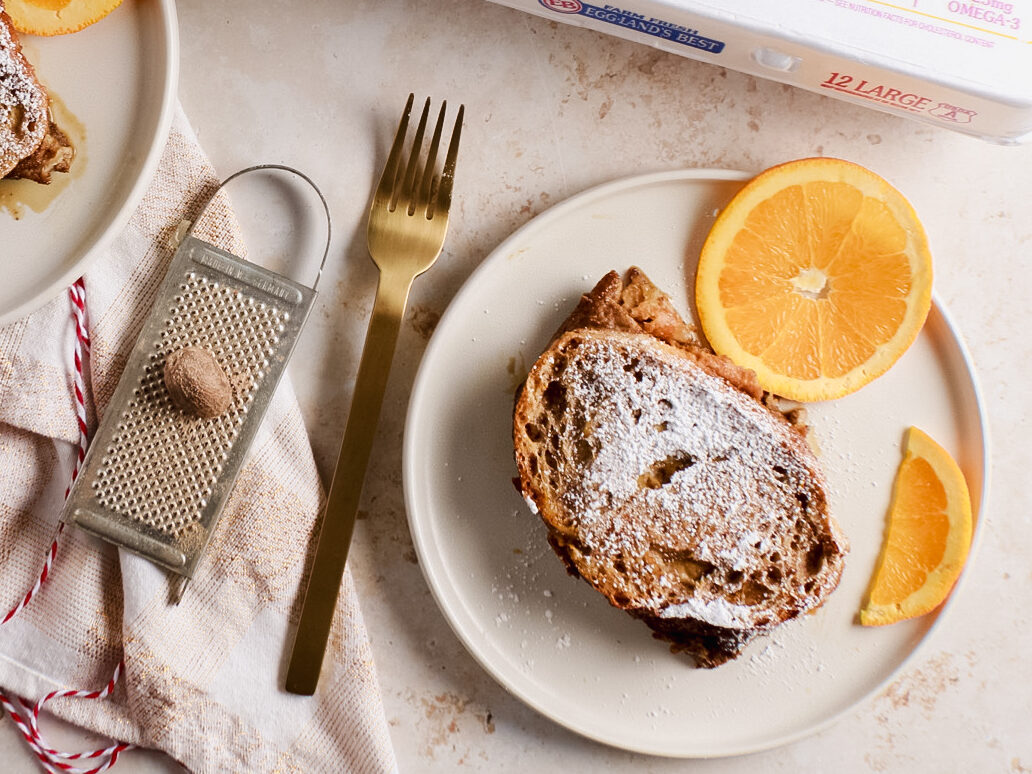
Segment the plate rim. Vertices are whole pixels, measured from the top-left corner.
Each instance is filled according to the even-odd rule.
[[[125,227],[136,210],[153,178],[168,139],[175,110],[179,75],[179,32],[175,0],[157,0],[161,37],[165,44],[161,106],[159,110],[154,132],[140,167],[140,172],[115,215],[90,244],[84,247],[66,269],[40,290],[22,300],[6,311],[0,311],[0,326],[6,325],[28,316],[56,298],[60,291],[82,276],[111,242]]]
[[[459,625],[442,596],[426,544],[427,527],[416,519],[412,480],[416,477],[417,451],[411,430],[420,409],[419,397],[442,339],[435,334],[454,310],[459,308],[480,274],[492,270],[492,265],[510,252],[528,230],[544,227],[570,210],[580,208],[607,194],[668,182],[747,181],[755,175],[744,171],[715,168],[686,168],[621,177],[595,185],[573,194],[531,218],[494,247],[467,277],[449,302],[429,343],[422,355],[410,394],[405,418],[402,457],[402,483],[407,520],[421,571],[442,616],[467,652],[490,677],[511,695],[556,724],[578,735],[608,747],[661,758],[696,760],[736,757],[775,749],[811,736],[833,725],[845,715],[884,690],[924,650],[949,611],[971,572],[970,567],[981,542],[990,488],[989,425],[983,392],[969,348],[937,292],[932,292],[932,308],[951,338],[964,369],[975,402],[977,426],[981,442],[977,451],[980,459],[981,485],[974,533],[965,567],[949,596],[917,643],[888,675],[868,691],[819,722],[769,740],[728,751],[681,752],[613,741],[577,725],[532,697],[498,670],[480,647]]]

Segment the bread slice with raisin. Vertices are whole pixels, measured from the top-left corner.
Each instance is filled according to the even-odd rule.
[[[549,541],[570,572],[586,580],[612,604],[647,623],[657,635],[692,655],[700,666],[713,667],[737,656],[753,637],[820,605],[840,581],[847,543],[828,511],[824,476],[802,433],[778,411],[766,404],[752,374],[703,348],[668,299],[638,270],[631,270],[626,283],[612,271],[578,305],[531,370],[517,398],[514,414],[514,445],[519,488],[547,525]]]

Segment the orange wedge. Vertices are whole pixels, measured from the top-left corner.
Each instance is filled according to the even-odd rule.
[[[914,341],[926,318],[931,304],[932,264],[925,233],[912,207],[895,188],[871,171],[853,163],[833,158],[810,158],[771,167],[746,184],[718,216],[702,249],[696,280],[696,301],[702,328],[712,347],[738,364],[753,369],[765,390],[799,401],[827,400],[851,393],[887,371]]]
[[[890,507],[887,532],[866,603],[860,611],[860,623],[867,626],[885,625],[928,613],[945,600],[960,574],[967,557],[972,537],[972,511],[969,493],[962,471],[948,452],[921,430],[912,426],[906,434],[903,459],[897,473]]]
[[[121,4],[121,0],[5,0],[6,9],[18,31],[24,33],[45,36],[61,35],[76,32],[102,19]]]

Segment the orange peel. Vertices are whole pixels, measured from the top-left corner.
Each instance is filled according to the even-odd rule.
[[[6,10],[13,22],[15,28],[21,33],[45,36],[53,36],[74,33],[104,18],[119,6],[122,0],[5,0]]]

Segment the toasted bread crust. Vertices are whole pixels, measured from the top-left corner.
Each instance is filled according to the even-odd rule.
[[[625,281],[615,269],[604,275],[590,292],[582,296],[574,310],[553,336],[553,342],[566,332],[579,329],[588,329],[646,333],[664,342],[680,348],[707,370],[719,375],[739,390],[759,400],[764,395],[753,371],[736,365],[727,358],[716,354],[704,347],[696,329],[685,322],[667,295],[657,288],[639,267],[630,267]]]
[[[613,271],[583,298],[529,374],[514,410],[514,445],[520,488],[548,527],[550,544],[572,574],[582,577],[615,605],[647,623],[655,633],[709,668],[735,657],[752,637],[821,604],[840,579],[847,544],[828,513],[823,475],[810,448],[780,412],[766,406],[751,374],[702,349],[667,297],[635,269],[625,285]]]

